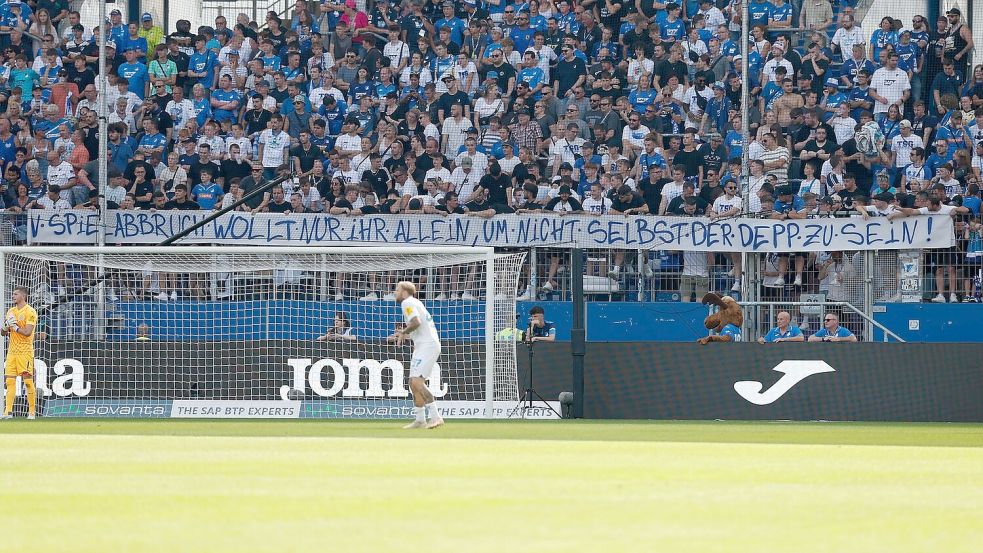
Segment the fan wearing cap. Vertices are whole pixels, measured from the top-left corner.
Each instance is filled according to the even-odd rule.
[[[971,30],[961,22],[961,10],[954,7],[945,12],[949,25],[945,32],[946,40],[943,55],[946,60],[951,60],[957,72],[963,75],[967,74],[967,67],[970,52],[975,48]]]
[[[873,195],[872,200],[873,205],[863,205],[859,203],[855,205],[855,208],[865,220],[871,217],[888,217],[898,209],[890,203],[895,200],[895,195],[889,192],[880,192]]]
[[[924,148],[924,144],[921,137],[914,133],[912,124],[909,120],[905,119],[899,123],[900,133],[893,137],[890,142],[891,144],[890,150],[891,162],[890,164],[898,170],[902,170],[907,166],[911,164],[911,153],[914,148]]]
[[[827,122],[838,114],[838,106],[848,101],[847,95],[839,91],[839,82],[835,77],[831,76],[826,78],[822,94],[819,100],[819,104],[824,111],[822,121]]]

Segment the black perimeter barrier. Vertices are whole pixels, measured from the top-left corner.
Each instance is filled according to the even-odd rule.
[[[699,345],[698,343],[591,343],[587,351],[584,374],[584,417],[590,419],[797,420],[943,422],[983,422],[983,344],[961,344],[795,343],[762,345],[753,343]],[[560,392],[572,390],[570,343],[537,344],[537,388],[548,400],[555,400]],[[520,383],[524,377],[524,355],[519,345]],[[783,363],[784,373],[773,369]]]

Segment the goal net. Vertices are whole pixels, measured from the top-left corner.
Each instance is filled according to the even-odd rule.
[[[414,281],[434,319],[444,347],[429,386],[448,416],[501,417],[518,399],[515,351],[515,293],[523,254],[496,254],[489,248],[246,248],[204,247],[34,248],[0,248],[4,310],[10,307],[13,288],[24,285],[30,292],[29,303],[40,313],[35,337],[35,372],[41,416],[404,418],[411,414],[408,371],[412,345],[396,345],[393,335],[404,319],[392,293],[398,280]],[[25,396],[18,379],[17,410],[27,409]]]

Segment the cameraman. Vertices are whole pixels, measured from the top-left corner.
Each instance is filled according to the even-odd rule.
[[[529,312],[529,330],[531,330],[531,336],[527,336],[527,341],[532,342],[538,341],[555,342],[556,329],[553,322],[546,321],[544,309],[540,306],[533,306]]]

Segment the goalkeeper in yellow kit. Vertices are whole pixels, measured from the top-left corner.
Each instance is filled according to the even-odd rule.
[[[38,320],[37,312],[27,303],[29,290],[25,287],[19,286],[14,289],[12,296],[13,306],[7,311],[0,332],[3,336],[9,336],[9,346],[5,364],[5,381],[6,391],[3,419],[11,419],[16,389],[16,377],[21,376],[27,390],[28,408],[28,419],[34,419],[36,415],[37,394],[34,379],[34,352],[33,339]]]

